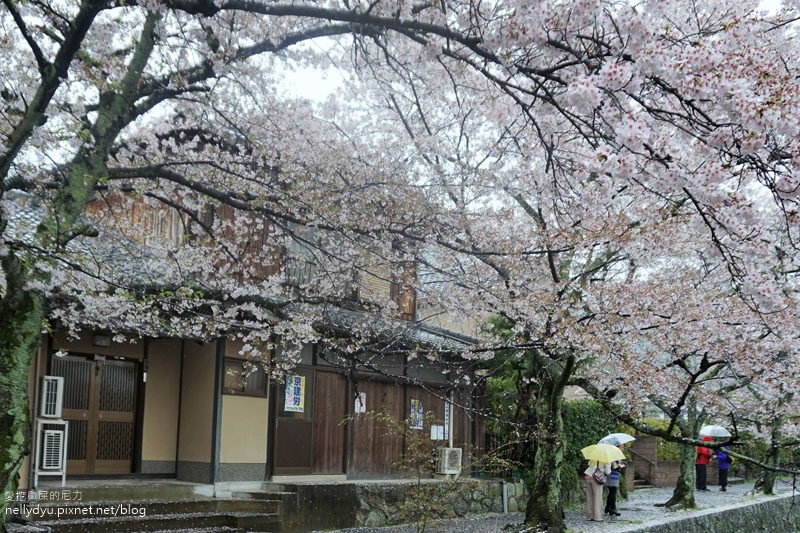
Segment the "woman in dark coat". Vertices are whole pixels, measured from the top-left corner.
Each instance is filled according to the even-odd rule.
[[[607,478],[606,487],[608,488],[608,492],[605,509],[605,513],[612,516],[620,516],[616,506],[616,499],[620,484],[621,475],[626,466],[622,461],[614,461],[611,465],[611,471]]]
[[[721,487],[720,491],[727,491],[728,479],[728,473],[732,460],[732,459],[728,454],[729,450],[725,445],[716,451],[716,459],[719,471],[719,482]]]

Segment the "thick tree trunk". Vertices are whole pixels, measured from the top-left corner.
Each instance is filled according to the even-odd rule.
[[[527,484],[529,495],[525,521],[526,525],[536,527],[538,531],[546,531],[550,533],[561,533],[565,531],[561,489],[561,472],[564,460],[565,447],[561,406],[561,391],[559,388],[548,396],[537,400],[536,410],[539,427],[537,431],[537,443],[532,472],[528,477]]]
[[[19,255],[13,251],[1,258],[7,286],[0,305],[0,461],[3,467],[1,478],[4,494],[15,491],[18,485],[18,474],[25,456],[29,453],[30,431],[30,417],[28,405],[28,381],[31,365],[37,349],[46,313],[41,295],[28,289],[28,283],[35,280],[39,274]],[[92,129],[93,141],[84,144],[72,162],[66,183],[53,195],[52,216],[43,220],[37,230],[36,239],[42,248],[61,251],[73,237],[83,231],[74,227],[98,180],[107,174],[105,163],[113,143],[123,128],[136,117],[134,105],[138,97],[136,89],[153,48],[156,22],[160,16],[149,12],[119,92],[101,94],[97,120]],[[5,521],[5,509],[11,502],[3,496],[1,523]],[[0,218],[0,231],[7,223]]]
[[[764,471],[756,481],[753,488],[753,492],[761,492],[766,495],[774,495],[775,493],[774,487],[775,487],[776,476],[774,472],[768,471]],[[775,464],[767,463],[771,466],[778,466]]]
[[[663,506],[675,509],[684,508],[695,508],[695,484],[696,480],[695,467],[696,452],[694,448],[689,446],[682,446],[680,457],[680,474],[673,495]]]
[[[697,456],[695,447],[682,445],[680,453],[680,471],[678,480],[672,497],[663,505],[673,509],[691,509],[696,508],[695,495],[696,478],[695,465]],[[688,438],[696,438],[704,415],[698,413],[696,401],[690,397],[687,407],[687,421],[677,423],[682,436]]]
[[[779,419],[773,427],[771,438],[771,444],[768,450],[765,462],[768,466],[775,468],[779,467],[780,463],[780,447],[776,445],[781,437],[780,429],[784,421]],[[753,489],[754,492],[761,492],[768,495],[775,495],[776,472],[771,470],[764,470],[756,482]]]
[[[771,495],[775,494],[776,471],[771,470],[765,470],[762,476],[762,483],[761,490],[764,494]],[[770,453],[767,459],[767,464],[771,467],[776,468],[780,466],[779,455],[779,450],[776,448],[771,448]]]
[[[44,316],[42,298],[35,292],[27,289],[28,270],[23,261],[10,252],[1,261],[7,284],[5,293],[0,301],[0,462],[2,466],[0,477],[3,493],[0,522],[4,521],[6,508],[12,504],[5,495],[15,492],[18,485],[19,470],[28,451],[30,439],[30,417],[28,399],[28,383],[31,364],[38,347]]]

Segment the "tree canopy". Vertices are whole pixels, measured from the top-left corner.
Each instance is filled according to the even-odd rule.
[[[423,321],[442,324],[448,314],[467,324],[501,315],[509,329],[462,354],[473,361],[488,358],[498,349],[514,348],[534,362],[536,379],[548,381],[553,398],[575,383],[636,416],[645,402],[680,399],[672,407],[678,417],[689,398],[719,407],[720,395],[695,386],[715,368],[713,388],[757,387],[747,401],[784,394],[796,384],[800,341],[798,303],[800,216],[800,85],[798,81],[797,8],[792,2],[766,12],[757,1],[621,1],[367,2],[193,1],[5,0],[1,11],[0,114],[0,242],[4,370],[26,368],[39,324],[45,317],[76,328],[87,324],[204,337],[235,329],[255,344],[279,335],[296,343],[319,340],[320,304],[336,304],[350,285],[388,277],[415,291]],[[341,82],[324,102],[308,102],[281,89],[287,70],[335,69]],[[289,298],[282,291],[286,268],[266,269],[264,258],[293,246],[315,274]],[[173,216],[181,234],[143,240],[120,213],[144,206],[159,214],[142,225],[144,231]],[[353,351],[375,337],[366,325],[354,329],[343,349]],[[369,311],[389,318],[397,315],[397,299],[369,301]],[[19,402],[25,383],[4,383]],[[2,431],[13,436],[20,418],[10,417]],[[4,471],[12,471],[17,457],[4,458]]]

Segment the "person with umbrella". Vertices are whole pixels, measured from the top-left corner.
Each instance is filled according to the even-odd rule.
[[[696,464],[696,488],[700,491],[708,491],[707,484],[707,467],[713,452],[708,448],[704,446],[698,446],[696,449],[697,453]],[[710,442],[713,440],[711,436],[706,435],[700,439],[704,442]]]
[[[608,476],[606,484],[608,491],[605,508],[605,513],[611,516],[620,516],[616,506],[616,500],[622,474],[627,465],[621,460],[615,460],[610,465],[611,471]],[[625,433],[615,433],[607,436],[600,440],[598,444],[602,444],[615,445],[621,452],[626,443],[634,441],[635,438]]]
[[[717,461],[719,472],[719,479],[721,487],[720,491],[727,491],[727,478],[730,465],[732,461],[728,453],[729,449],[726,447],[722,447],[714,454]],[[712,441],[714,437],[727,438],[732,436],[730,432],[724,427],[717,425],[705,425],[699,430],[703,441]],[[708,490],[706,486],[706,474],[705,470],[706,466],[702,467],[702,485],[701,482],[701,471],[698,464],[697,477],[697,484],[698,490]],[[704,464],[708,466],[708,458],[712,457],[712,452],[708,448],[702,447],[698,447],[698,463],[700,460],[700,449],[704,450],[708,453]]]
[[[720,491],[727,491],[728,479],[728,472],[733,459],[728,453],[729,449],[727,446],[723,446],[716,451],[716,458],[719,474]]]
[[[617,447],[607,444],[595,444],[582,449],[582,454],[589,462],[588,466],[584,473],[584,478],[586,482],[586,516],[589,521],[603,521],[603,487],[606,483],[611,472],[611,463],[617,460],[624,459],[624,455]]]

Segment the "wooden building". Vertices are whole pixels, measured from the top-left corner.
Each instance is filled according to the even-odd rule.
[[[482,420],[470,409],[481,402],[472,391],[450,387],[447,377],[433,363],[421,364],[401,356],[385,361],[379,372],[362,367],[345,367],[318,346],[305,346],[300,363],[286,374],[282,383],[272,380],[263,368],[241,377],[248,363],[239,356],[239,345],[222,338],[207,344],[185,339],[146,339],[123,343],[109,342],[109,335],[88,333],[75,342],[59,334],[44,339],[36,365],[36,375],[64,377],[63,418],[69,422],[67,476],[127,476],[138,474],[204,483],[227,481],[268,481],[284,476],[311,475],[336,475],[351,478],[388,478],[398,475],[396,468],[404,448],[403,439],[367,412],[387,412],[399,421],[410,419],[420,408],[440,425],[453,424],[454,446],[483,448]],[[433,433],[428,420],[421,420],[419,431],[447,445],[448,427]],[[39,412],[39,379],[31,381],[32,412]],[[452,416],[445,413],[445,399],[454,398]]]
[[[457,388],[449,377],[449,366],[409,358],[401,352],[390,355],[366,353],[361,357],[344,357],[315,344],[303,346],[299,364],[282,374],[271,372],[271,362],[280,358],[281,352],[260,354],[264,367],[242,358],[239,343],[224,337],[204,342],[186,338],[144,337],[130,331],[125,342],[117,342],[118,332],[85,330],[77,341],[58,333],[44,337],[30,379],[32,431],[39,408],[42,376],[58,376],[64,379],[62,417],[68,421],[67,476],[168,477],[202,483],[276,480],[282,476],[325,475],[352,478],[384,478],[398,475],[395,466],[404,450],[403,438],[389,432],[367,412],[385,411],[399,421],[432,413],[436,427],[423,420],[418,430],[445,445],[451,424],[455,446],[483,447],[484,430],[480,417],[474,414],[482,399],[476,391]],[[388,323],[395,335],[400,329],[413,346],[447,345],[453,352],[469,347],[473,339],[442,327],[417,324],[416,296],[405,281],[414,275],[414,264],[387,266],[389,275],[360,277],[352,290],[351,306],[333,306],[321,326],[345,335],[351,322],[369,313],[359,303],[387,295],[397,303],[397,316]],[[277,246],[262,239],[251,253],[263,258],[257,265],[245,253],[240,277],[264,276],[286,271],[288,292],[316,274],[315,267],[289,246]],[[137,229],[124,236],[145,246],[154,233],[177,242],[186,237],[181,227],[186,221],[175,213],[157,213],[129,206],[124,209],[128,227]],[[110,209],[119,225],[121,205],[107,201],[101,207],[91,203],[87,215],[100,222]],[[34,477],[28,464],[23,470],[21,486],[30,486]],[[445,397],[453,400],[454,410],[446,412]]]

